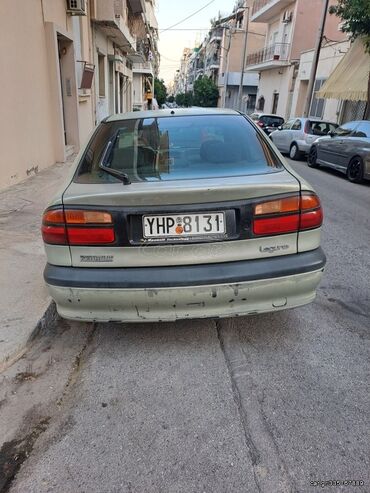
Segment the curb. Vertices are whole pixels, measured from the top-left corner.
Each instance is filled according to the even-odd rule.
[[[26,343],[26,347],[28,348],[28,345],[33,343],[38,338],[46,335],[50,332],[50,328],[54,326],[56,322],[60,319],[56,309],[56,305],[54,301],[51,301],[49,305],[43,315],[38,322],[32,331]]]
[[[55,302],[51,301],[48,306],[44,313],[35,326],[32,330],[29,336],[25,341],[23,347],[21,346],[12,354],[7,355],[0,363],[0,374],[6,370],[19,360],[32,345],[38,339],[48,334],[55,325],[60,318],[57,312]]]

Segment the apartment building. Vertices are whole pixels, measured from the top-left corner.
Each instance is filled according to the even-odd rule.
[[[64,162],[69,154],[78,151],[95,125],[109,114],[132,110],[134,94],[133,85],[134,67],[137,62],[146,63],[149,57],[149,49],[141,48],[143,38],[145,48],[149,45],[154,61],[158,62],[153,21],[146,18],[146,8],[149,0],[12,0],[12,2],[0,2],[0,84],[2,88],[0,102],[2,113],[0,132],[2,141],[8,144],[0,147],[0,188],[16,183],[56,162]]]
[[[174,95],[187,92],[191,89],[188,87],[188,83],[191,79],[191,72],[189,71],[190,63],[191,58],[193,53],[193,50],[189,48],[184,48],[180,63],[180,68],[176,72],[174,80]]]
[[[255,0],[252,9],[251,18],[252,24],[264,22],[267,26],[266,42],[264,48],[249,53],[247,57],[247,71],[258,71],[260,75],[260,80],[256,106],[257,110],[278,114],[286,118],[292,115],[297,115],[301,113],[304,101],[307,93],[308,79],[301,78],[298,82],[301,86],[294,102],[293,97],[298,76],[301,56],[303,52],[314,48],[320,22],[323,5],[323,0]],[[338,17],[328,15],[325,30],[326,39],[335,41],[344,39],[343,33],[338,30]],[[333,0],[331,4],[337,3]]]
[[[349,49],[350,45],[349,40],[345,39],[337,42],[325,41],[321,49],[316,75],[314,87],[314,91],[310,107],[309,116],[323,119],[339,123],[342,123],[343,113],[343,102],[336,99],[323,99],[318,97],[317,93],[342,59]],[[311,72],[314,55],[314,50],[309,50],[302,53],[300,58],[298,74],[293,94],[291,116],[302,115],[306,100],[308,82]],[[343,37],[343,33],[338,32],[338,38]]]
[[[131,22],[133,27],[135,26],[134,31],[138,37],[136,54],[132,57],[133,63],[132,69],[133,77],[133,109],[138,110],[142,110],[146,108],[146,100],[145,96],[148,91],[154,95],[154,79],[158,76],[160,59],[158,49],[158,25],[155,13],[155,4],[154,0],[146,0],[143,2],[137,0],[131,3],[131,7],[134,14],[131,18]]]
[[[220,97],[218,106],[239,109],[246,113],[250,113],[254,110],[256,103],[256,98],[259,82],[259,75],[257,71],[246,71],[246,59],[243,60],[244,43],[245,44],[247,53],[262,49],[265,44],[266,30],[266,25],[262,23],[251,23],[250,18],[251,11],[253,4],[253,0],[247,0],[239,3],[231,14],[225,18],[220,20],[222,32],[219,54],[219,68],[218,84]],[[242,90],[241,99],[239,102],[239,87],[242,82]]]

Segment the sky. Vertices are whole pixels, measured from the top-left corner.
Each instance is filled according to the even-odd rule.
[[[210,19],[218,16],[218,11],[226,15],[231,13],[236,0],[156,0],[156,15],[159,27],[159,50],[161,58],[160,71],[159,77],[164,79],[167,85],[173,78],[176,70],[180,65],[180,60],[184,47],[194,48],[197,42],[199,44],[208,33],[210,26]],[[162,31],[192,14],[209,3],[209,5],[192,17],[176,26],[172,30]]]

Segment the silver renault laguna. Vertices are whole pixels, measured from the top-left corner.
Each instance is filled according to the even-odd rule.
[[[244,115],[232,110],[203,109],[169,110],[128,113],[107,118],[101,123],[77,158],[70,177],[43,215],[42,233],[47,257],[44,278],[60,315],[65,318],[89,321],[160,321],[204,317],[223,317],[262,313],[301,306],[312,301],[324,270],[325,256],[320,246],[320,230],[323,216],[319,199],[310,185],[289,168],[273,145],[260,129]]]

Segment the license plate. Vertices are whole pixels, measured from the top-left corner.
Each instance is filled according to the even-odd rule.
[[[180,215],[182,214],[170,215],[143,216],[143,234],[144,238],[160,238],[173,237],[177,238],[194,236],[225,235],[225,215],[222,211],[217,213],[192,214]]]

